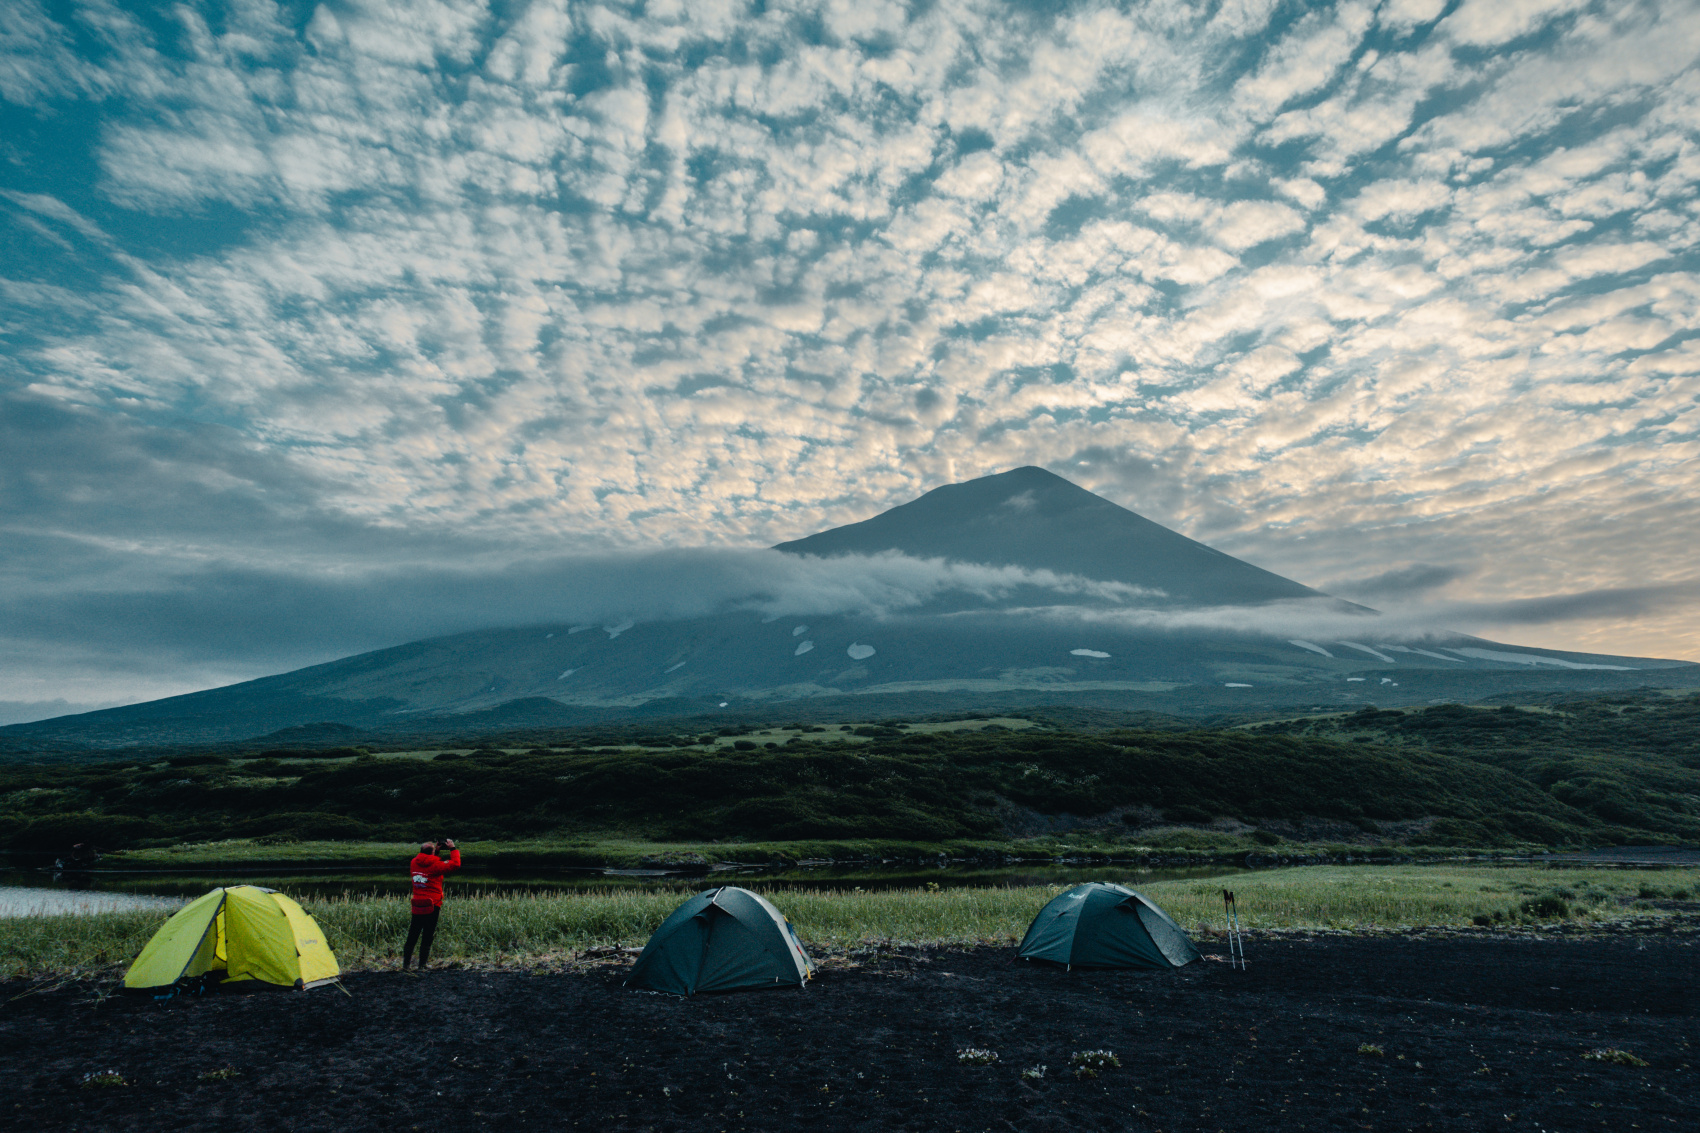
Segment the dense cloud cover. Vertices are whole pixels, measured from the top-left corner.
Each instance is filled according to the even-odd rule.
[[[1042,464],[1151,518],[1285,575],[1381,605],[1417,602],[1539,645],[1700,657],[1693,554],[1699,464],[1700,12],[1690,3],[1529,0],[1019,4],[458,2],[202,3],[10,0],[0,11],[0,590],[0,698],[98,700],[179,690],[404,639],[419,619],[384,615],[400,579],[476,575],[494,589],[516,563],[625,548],[762,545],[865,517],[946,481]],[[278,601],[233,599],[251,584]]]

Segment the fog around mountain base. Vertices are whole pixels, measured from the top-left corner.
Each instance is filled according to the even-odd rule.
[[[159,579],[147,588],[67,593],[56,599],[0,604],[6,631],[0,639],[0,710],[10,723],[237,681],[419,639],[502,626],[678,621],[744,610],[766,619],[851,615],[877,618],[940,606],[1007,609],[1009,614],[1134,628],[1230,631],[1278,639],[1374,636],[1414,641],[1515,621],[1546,623],[1590,616],[1602,601],[1623,608],[1694,597],[1695,587],[1556,596],[1536,601],[1504,604],[1391,603],[1378,615],[1355,612],[1330,599],[1288,601],[1253,607],[1171,608],[1163,592],[1010,566],[978,566],[890,553],[817,559],[764,550],[694,549],[542,559],[499,568],[433,566],[352,573],[293,574],[220,565]],[[58,643],[71,625],[84,639],[75,651]],[[42,692],[82,692],[76,699]]]

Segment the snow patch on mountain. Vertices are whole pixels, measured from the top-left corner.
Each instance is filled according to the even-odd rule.
[[[1386,663],[1396,663],[1395,659],[1370,646],[1348,641],[1338,641],[1336,644],[1357,650],[1373,656]]]

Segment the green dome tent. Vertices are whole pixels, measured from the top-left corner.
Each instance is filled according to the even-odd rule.
[[[129,970],[124,981],[125,990],[142,991],[169,988],[210,974],[220,977],[221,984],[255,982],[302,989],[337,980],[341,970],[318,925],[293,899],[269,889],[246,885],[215,889],[178,910],[151,938]]]
[[[745,889],[728,886],[701,892],[684,903],[662,923],[646,944],[627,982],[629,986],[681,995],[781,987],[801,987],[812,974],[811,964],[788,920],[769,901]]]
[[[1070,888],[1047,904],[1034,919],[1017,954],[1028,960],[1038,959],[1075,967],[1118,968],[1177,968],[1198,959],[1200,955],[1182,929],[1164,911],[1137,892],[1115,883],[1090,882]]]

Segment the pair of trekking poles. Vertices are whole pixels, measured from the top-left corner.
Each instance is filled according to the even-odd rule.
[[[1245,970],[1246,965],[1235,897],[1232,891],[1224,889],[1223,894],[1225,910],[1225,921],[1227,926],[1230,952],[1229,957],[1230,967]]]

